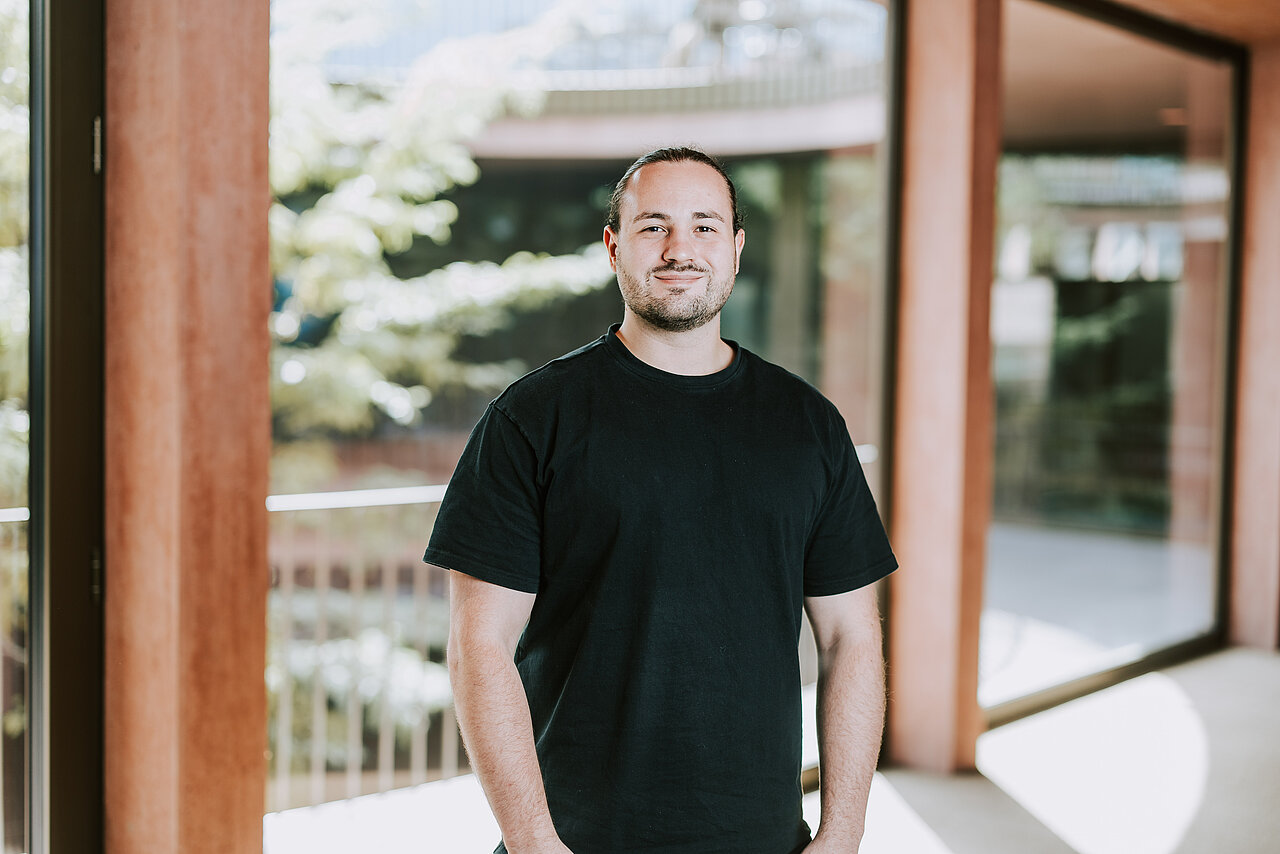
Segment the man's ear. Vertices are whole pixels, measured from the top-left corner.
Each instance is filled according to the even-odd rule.
[[[603,233],[603,239],[607,252],[612,271],[617,272],[616,254],[618,249],[618,238],[610,226],[605,226]]]
[[[739,228],[735,234],[735,276],[739,270],[741,254],[745,244],[745,229]]]

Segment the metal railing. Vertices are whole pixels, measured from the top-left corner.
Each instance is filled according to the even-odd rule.
[[[572,26],[553,30],[565,39],[535,66],[518,69],[525,83],[548,94],[543,115],[668,112],[795,106],[881,92],[887,17],[880,5],[864,0],[826,0],[759,7],[743,17],[737,3],[719,11],[682,0],[588,4],[504,0],[487,4],[439,4],[426,13],[398,20],[394,34],[363,46],[349,46],[325,63],[332,81],[346,83],[378,82],[392,87],[404,82],[413,66],[435,46],[447,40],[502,33],[535,24],[555,6],[580,7],[569,15]]]
[[[271,761],[267,808],[270,812],[457,776],[467,770],[454,715],[444,658],[448,627],[446,573],[420,560],[444,487],[424,487],[273,496],[269,498],[271,587],[269,602],[269,645],[266,675],[269,693]]]
[[[541,72],[536,78],[548,96],[542,114],[551,116],[665,112],[698,112],[734,109],[758,109],[824,103],[862,95],[879,95],[883,89],[883,63],[836,58],[822,63],[789,64],[738,71],[708,68],[604,69]]]

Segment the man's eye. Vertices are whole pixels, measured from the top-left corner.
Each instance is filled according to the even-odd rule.
[[[698,231],[715,233],[716,229],[712,226],[698,226],[697,229]]]

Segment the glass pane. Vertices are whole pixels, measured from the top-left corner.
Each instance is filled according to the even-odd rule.
[[[600,239],[612,184],[634,158],[656,145],[694,143],[724,158],[739,187],[748,236],[741,271],[724,317],[724,335],[818,383],[842,409],[877,489],[884,312],[882,245],[885,6],[864,0],[826,0],[804,4],[659,2],[323,3],[273,0],[271,157],[276,304],[272,315],[274,437],[272,521],[270,809],[281,809],[465,773],[443,661],[447,628],[446,579],[420,562],[436,506],[467,437],[489,401],[516,377],[599,336],[623,313]]]
[[[1215,626],[1227,259],[1229,229],[1232,68],[1039,3],[1009,0],[1007,7],[1005,155],[1000,166],[997,269],[991,305],[997,404],[994,510],[989,536],[980,697],[987,706],[1142,657],[1151,651],[1210,633]]]
[[[31,420],[28,384],[28,337],[30,322],[30,297],[28,271],[28,182],[29,122],[28,3],[11,1],[0,4],[0,186],[0,830],[5,854],[27,851],[27,711],[28,496],[29,440]]]

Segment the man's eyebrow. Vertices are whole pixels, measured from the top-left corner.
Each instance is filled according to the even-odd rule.
[[[673,220],[670,215],[660,212],[642,212],[633,217],[633,222],[651,219],[667,222]],[[718,213],[714,211],[694,211],[691,216],[695,219],[713,219],[721,222],[725,222],[724,218]]]

